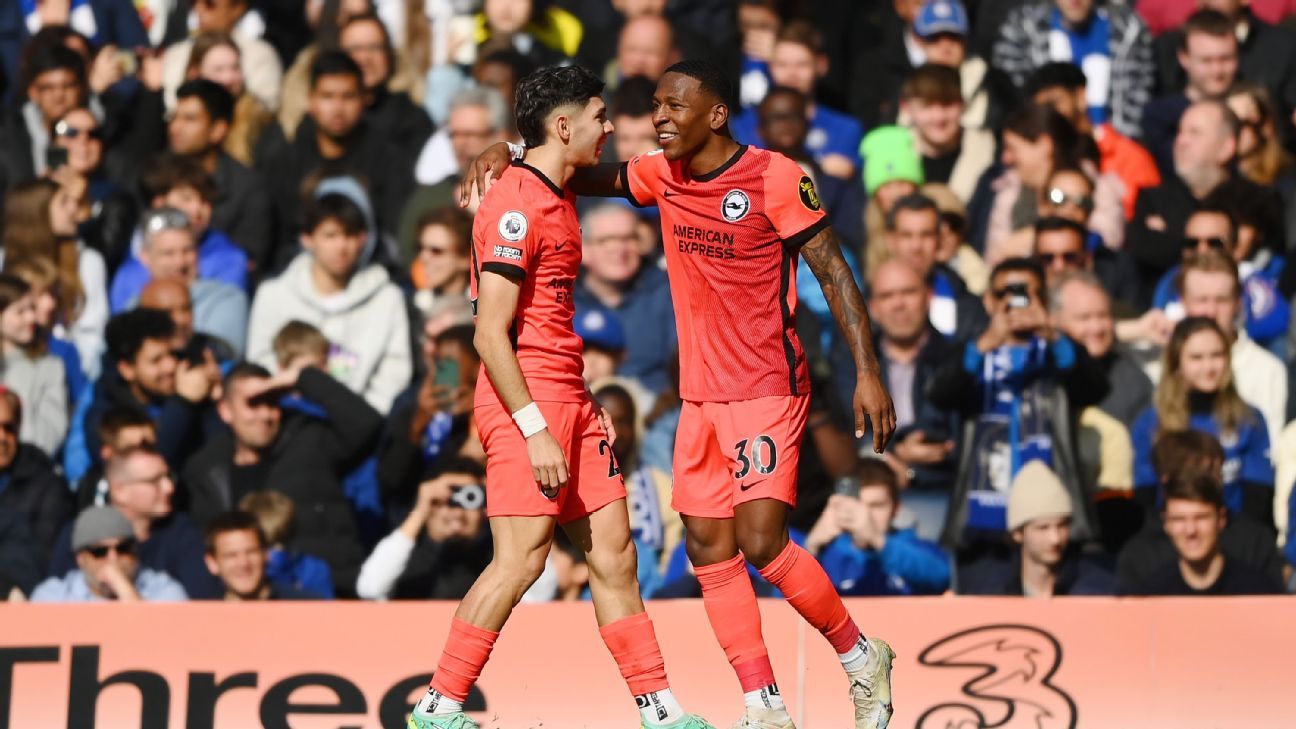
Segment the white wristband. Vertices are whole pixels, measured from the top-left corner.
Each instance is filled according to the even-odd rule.
[[[526,147],[522,145],[506,142],[508,146],[512,159],[520,161],[524,159],[526,151]]]
[[[524,438],[528,438],[546,429],[547,424],[537,404],[533,402],[512,414],[512,418],[521,431]]]

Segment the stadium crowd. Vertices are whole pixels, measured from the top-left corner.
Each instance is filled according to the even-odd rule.
[[[1296,249],[1296,36],[1289,0],[976,0],[296,0],[13,0],[0,5],[0,195],[4,209],[0,288],[0,597],[31,600],[460,599],[491,558],[482,450],[471,404],[479,373],[469,292],[473,214],[457,205],[469,163],[493,142],[519,140],[511,115],[517,81],[542,64],[581,63],[603,75],[614,134],[603,159],[621,162],[656,149],[653,93],[664,68],[682,58],[708,58],[729,70],[735,82],[729,126],[736,140],[787,154],[811,177],[868,301],[880,363],[898,415],[898,433],[882,457],[852,432],[853,363],[812,273],[800,266],[796,320],[814,384],[791,536],[819,558],[842,595],[1262,594],[1296,589],[1296,381],[1296,269],[1284,265]],[[688,231],[661,230],[657,213],[619,200],[582,199],[583,270],[573,294],[588,386],[614,420],[645,597],[699,596],[671,501],[671,458],[681,405],[674,315],[661,246],[684,245]],[[562,532],[529,601],[583,599],[590,570]]]

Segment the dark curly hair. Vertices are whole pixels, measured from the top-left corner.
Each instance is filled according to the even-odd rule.
[[[605,85],[594,73],[579,65],[565,66],[551,66],[540,69],[528,75],[520,81],[517,88],[515,113],[518,130],[528,148],[538,147],[546,141],[545,121],[554,110],[564,106],[573,105],[584,106],[590,99],[601,95]]]

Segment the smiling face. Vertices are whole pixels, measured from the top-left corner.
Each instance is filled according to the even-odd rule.
[[[221,579],[230,593],[242,599],[255,599],[265,581],[265,573],[268,556],[259,534],[255,529],[229,530],[219,534],[213,539],[211,552],[205,556],[209,571]]]
[[[349,55],[361,69],[366,89],[373,90],[386,83],[392,72],[388,58],[386,37],[380,22],[376,20],[361,20],[348,24],[341,32],[339,38],[341,49]]]
[[[1180,372],[1186,384],[1195,391],[1206,393],[1213,393],[1219,390],[1229,366],[1229,359],[1225,343],[1215,331],[1203,330],[1190,335],[1184,342],[1180,353],[1179,366]]]
[[[930,291],[923,279],[913,267],[899,260],[890,260],[881,264],[874,275],[870,289],[869,309],[875,322],[888,339],[912,343],[927,327]]]
[[[1237,289],[1234,278],[1223,272],[1189,269],[1184,274],[1181,299],[1187,316],[1200,316],[1212,319],[1219,325],[1222,330],[1231,335],[1235,330],[1235,325],[1240,307],[1240,293]]]
[[[807,95],[812,94],[820,66],[812,50],[799,42],[782,41],[775,44],[769,64],[771,77],[775,84],[788,87]]]
[[[197,248],[191,231],[178,229],[164,229],[147,236],[140,250],[140,257],[153,278],[176,278],[190,283],[197,279]]]
[[[68,164],[74,170],[83,175],[89,175],[97,169],[102,158],[103,144],[100,138],[100,126],[91,112],[85,109],[75,109],[66,115],[56,127],[57,134],[53,137],[53,144],[68,149]]]
[[[172,510],[172,499],[175,489],[167,463],[159,454],[138,451],[121,457],[129,459],[122,469],[109,468],[109,497],[112,505],[127,516],[138,516],[156,519],[169,515]]]
[[[242,95],[245,85],[245,79],[240,63],[239,51],[231,45],[220,45],[212,48],[203,56],[198,69],[198,76],[203,79],[209,80],[219,84],[224,87],[236,98]]]
[[[218,407],[220,417],[231,428],[237,442],[245,448],[258,451],[270,446],[278,436],[283,413],[273,396],[249,397],[256,380],[250,376],[233,380]]]
[[[1163,524],[1181,560],[1192,563],[1201,563],[1213,556],[1217,550],[1220,535],[1226,523],[1226,510],[1210,503],[1184,499],[1172,498],[1166,500],[1163,513]]]
[[[1092,358],[1103,358],[1111,349],[1114,343],[1114,322],[1111,312],[1110,300],[1105,292],[1082,281],[1069,281],[1058,290],[1058,311],[1056,317],[1056,325],[1071,338],[1083,346]]]
[[[568,108],[569,148],[569,161],[578,166],[592,166],[597,164],[609,136],[614,130],[614,126],[608,118],[606,105],[602,98],[596,96],[589,99],[582,109]]]
[[[939,243],[939,215],[935,209],[923,209],[919,210],[904,209],[895,211],[894,222],[894,230],[887,231],[886,239],[889,250],[896,258],[908,264],[925,279],[936,262],[936,254]]]
[[[27,347],[34,341],[37,324],[37,318],[35,304],[35,297],[29,292],[10,304],[0,315],[0,332],[7,346],[20,347]]]
[[[728,107],[724,102],[702,89],[699,80],[679,73],[669,73],[662,78],[653,97],[653,120],[658,136],[658,142],[668,160],[675,161],[690,158],[700,150],[717,130],[724,128],[728,120]]]

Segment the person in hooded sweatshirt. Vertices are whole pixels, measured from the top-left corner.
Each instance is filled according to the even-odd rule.
[[[304,251],[296,256],[281,275],[262,284],[253,303],[248,330],[247,359],[273,370],[276,364],[272,338],[288,322],[296,320],[316,326],[333,344],[328,357],[328,372],[366,400],[377,411],[387,414],[395,397],[408,385],[413,372],[408,317],[403,295],[380,264],[369,262],[377,245],[365,196],[358,186],[325,179],[308,206],[301,241]]]

